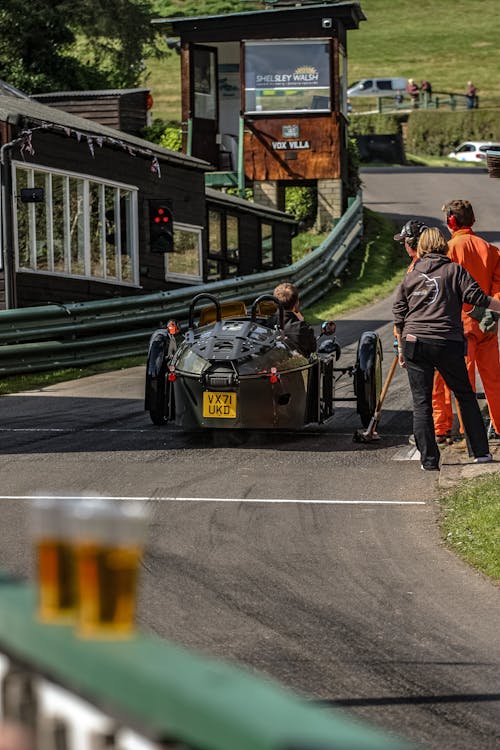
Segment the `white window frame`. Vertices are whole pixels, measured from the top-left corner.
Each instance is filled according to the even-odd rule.
[[[97,282],[125,286],[139,286],[139,252],[138,209],[138,190],[137,186],[100,178],[93,175],[79,173],[18,161],[12,161],[12,205],[16,271],[26,273],[55,276],[65,278],[91,280]],[[35,204],[27,204],[30,236],[31,269],[19,265],[19,251],[17,209],[17,192],[16,171],[18,167],[28,173],[28,186],[33,186],[35,172],[49,175],[49,189],[46,193],[45,200],[49,200],[52,206],[52,175],[61,176],[65,179],[63,184],[64,198],[64,245],[65,269],[71,269],[71,258],[69,238],[70,232],[69,179],[72,178],[83,182],[84,217],[84,254],[85,274],[79,274],[54,270],[53,222],[52,211],[48,212],[47,220],[48,262],[48,269],[36,269],[36,237]],[[104,276],[91,276],[89,198],[89,186],[91,182],[99,186],[101,220],[103,219],[105,187],[115,190],[115,217],[120,215],[120,191],[129,191],[131,204],[128,214],[127,248],[130,252],[132,268],[132,279],[126,280],[121,279],[121,253],[117,252],[115,276],[107,276],[106,271],[106,247],[104,230],[101,247]],[[120,227],[119,222],[115,222],[116,246],[121,247]]]
[[[175,234],[177,229],[192,233],[198,235],[198,263],[200,270],[200,274],[196,275],[192,274],[182,274],[175,272],[170,272],[168,269],[169,254],[165,252],[165,279],[182,283],[186,283],[190,284],[194,282],[203,282],[203,256],[202,235],[203,227],[196,225],[192,225],[180,223],[174,223],[174,249],[175,247]]]

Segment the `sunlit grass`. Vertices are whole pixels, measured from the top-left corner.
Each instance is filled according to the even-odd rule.
[[[492,474],[462,484],[448,496],[441,499],[444,515],[441,527],[445,543],[473,566],[500,582],[500,475]]]

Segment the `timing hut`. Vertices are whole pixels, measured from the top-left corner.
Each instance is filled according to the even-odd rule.
[[[169,47],[179,49],[181,61],[182,113],[185,153],[211,163],[218,171],[207,175],[207,184],[223,186],[236,185],[242,190],[248,183],[253,185],[255,200],[283,209],[285,186],[317,183],[318,193],[318,227],[326,227],[346,208],[347,155],[347,31],[357,28],[365,17],[358,3],[349,2],[268,0],[268,9],[211,16],[159,19],[155,22],[163,28]]]

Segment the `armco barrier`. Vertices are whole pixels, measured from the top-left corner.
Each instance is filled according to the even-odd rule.
[[[0,717],[30,726],[36,737],[38,750],[162,750],[294,750],[411,750],[408,744],[329,709],[315,706],[278,685],[224,662],[211,660],[152,636],[140,635],[129,641],[82,641],[75,637],[70,626],[41,625],[34,618],[34,592],[30,586],[0,576]]]
[[[362,230],[362,200],[359,194],[323,243],[299,261],[287,267],[236,278],[164,292],[99,301],[58,305],[53,304],[0,312],[0,374],[16,374],[68,367],[79,367],[107,359],[146,353],[150,333],[163,322],[172,317],[186,321],[191,298],[202,290],[216,294],[221,300],[238,299],[251,303],[258,294],[271,291],[276,284],[285,279],[294,282],[300,290],[303,306],[310,305],[323,296],[344,268],[353,250],[358,246]]]

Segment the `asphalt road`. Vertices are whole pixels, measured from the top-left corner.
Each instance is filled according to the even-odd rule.
[[[381,426],[382,440],[365,446],[353,443],[352,434],[359,425],[351,403],[341,401],[331,424],[299,434],[210,435],[194,440],[174,428],[154,428],[142,410],[143,374],[141,368],[0,398],[1,493],[0,565],[17,573],[30,574],[31,564],[25,507],[33,494],[42,492],[68,496],[95,494],[120,498],[139,497],[151,510],[150,538],[143,565],[138,619],[145,629],[208,654],[235,661],[265,673],[323,703],[418,742],[423,748],[492,750],[500,745],[500,594],[498,589],[448,552],[439,539],[435,474],[423,472],[407,440],[412,427],[409,395],[404,373],[398,371],[388,395]],[[364,173],[367,205],[406,220],[406,210],[415,196],[418,214],[438,218],[442,201],[454,197],[495,193],[497,186],[482,173],[406,174],[399,171]],[[393,357],[389,300],[338,321],[343,364],[354,363],[356,341],[361,329],[379,330],[385,349],[384,372]],[[488,232],[494,233],[495,217],[477,212]],[[469,193],[456,194],[457,180],[472,180]],[[338,395],[352,396],[352,382],[339,383]]]

